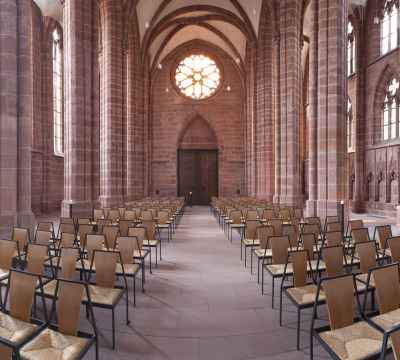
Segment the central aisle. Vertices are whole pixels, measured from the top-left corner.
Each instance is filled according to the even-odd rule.
[[[251,275],[250,268],[244,268],[244,261],[240,261],[240,236],[234,232],[233,244],[228,240],[219,226],[209,207],[187,207],[180,224],[170,243],[163,241],[163,259],[153,271],[153,275],[149,275],[146,268],[145,294],[140,293],[140,279],[137,283],[137,307],[130,306],[131,325],[124,325],[124,302],[119,305],[116,317],[117,344],[115,352],[108,348],[111,336],[109,312],[99,313],[98,324],[101,333],[100,346],[102,359],[181,359],[188,360],[202,359],[206,360],[239,359],[309,359],[309,338],[308,331],[311,311],[303,311],[302,316],[302,326],[301,351],[295,351],[296,333],[296,312],[294,306],[286,305],[283,321],[284,326],[279,328],[279,311],[271,308],[271,295],[261,295],[261,285],[257,284],[256,272]],[[329,357],[317,346],[315,352],[318,359]],[[266,291],[270,293],[271,283],[267,275],[266,280]],[[280,293],[276,285],[276,294]],[[131,305],[133,296],[129,296]]]

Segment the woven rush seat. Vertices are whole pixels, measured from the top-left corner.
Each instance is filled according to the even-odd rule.
[[[90,270],[91,263],[92,262],[87,259],[82,259],[82,263],[80,260],[76,262],[76,269],[81,269]],[[95,268],[95,264],[93,261],[92,269],[94,272]],[[83,267],[82,265],[83,262]]]
[[[34,324],[22,321],[4,313],[0,313],[0,337],[4,338],[13,342],[16,343],[26,338],[39,327]]]
[[[289,288],[288,287],[287,291],[296,301],[299,305],[312,304],[314,303],[317,289],[317,287],[313,284],[309,285],[307,285],[302,287],[296,288],[297,287]],[[325,295],[322,290],[318,298],[319,301],[325,300]]]
[[[249,246],[253,245],[253,241],[254,241],[254,245],[257,246],[261,245],[260,244],[259,239],[243,239],[243,243],[247,246]]]
[[[143,240],[143,245],[146,246],[157,246],[159,242],[159,240]]]
[[[21,256],[21,258],[26,255],[26,252],[22,251],[14,250],[13,254],[13,258],[15,258]]]
[[[57,280],[54,279],[50,281],[43,285],[43,291],[45,295],[46,296],[54,296],[56,288]]]
[[[53,359],[76,358],[84,348],[88,342],[87,340],[73,336],[59,333],[50,329],[46,329],[24,347],[20,355],[27,360],[44,359]]]
[[[380,315],[374,316],[372,319],[374,323],[375,323],[383,329],[386,330],[390,328],[400,324],[400,309],[397,309]]]
[[[255,255],[262,258],[265,257],[272,257],[272,250],[270,249],[265,249],[267,250],[261,249],[254,249],[254,251],[253,251]]]
[[[7,269],[1,269],[0,267],[0,280],[4,279],[4,278],[8,277],[9,273],[9,270]]]
[[[134,253],[134,257],[136,258],[143,257],[143,258],[148,254],[150,250],[142,249],[143,250],[138,251],[140,250],[135,250]]]
[[[366,284],[367,283],[368,273],[364,273],[366,274],[362,274],[356,275],[356,279]],[[375,283],[372,275],[370,278],[370,280],[369,285],[373,287],[375,287]]]
[[[117,288],[109,288],[97,286],[89,285],[90,296],[91,298],[92,303],[100,303],[109,305],[113,305],[115,301],[118,297],[120,294],[122,290]],[[86,295],[84,293],[83,300],[83,301],[87,301]]]
[[[372,353],[376,353],[380,352],[382,346],[383,334],[365,322],[359,322],[349,326],[330,331],[320,333],[320,336],[340,359],[355,360],[364,358]]]
[[[283,275],[285,267],[285,264],[269,264],[271,265],[266,265],[266,268],[274,275]],[[290,264],[289,263],[286,270],[286,274],[288,275],[292,273],[292,265]]]
[[[124,264],[124,271],[126,275],[130,275],[135,274],[140,267],[140,265],[138,264]],[[117,263],[116,272],[117,273],[122,273],[122,267],[120,263]]]

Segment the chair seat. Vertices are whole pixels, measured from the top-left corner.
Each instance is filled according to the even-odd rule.
[[[137,250],[134,251],[134,258],[136,258],[136,259],[140,258],[140,254],[142,259],[143,258],[146,257],[149,252],[149,250],[142,249],[140,252]]]
[[[314,284],[304,286],[300,287],[294,287],[286,289],[286,290],[290,295],[297,303],[299,305],[301,305],[314,304],[317,288],[318,287]],[[323,291],[320,291],[319,300],[325,300],[325,295]]]
[[[86,270],[90,270],[91,263],[92,262],[86,259],[83,259],[82,262],[79,259],[76,264],[76,269],[83,269],[84,266],[85,271]],[[92,270],[95,270],[95,261],[93,264]],[[82,268],[82,263],[83,261],[83,266]]]
[[[7,269],[1,269],[0,267],[0,280],[1,280],[9,276],[9,270]]]
[[[56,288],[57,281],[53,279],[54,280],[52,280],[44,285],[43,286],[43,291],[45,295],[49,295],[54,296]]]
[[[88,340],[70,335],[65,335],[50,329],[46,329],[21,349],[21,357],[29,360],[54,359],[75,359],[86,345]]]
[[[309,265],[308,261],[307,264],[307,269],[309,272],[310,268],[310,263],[311,265],[311,270],[313,271],[317,269],[318,261],[319,260],[311,260]],[[326,266],[325,262],[321,261],[319,263],[318,269],[321,270],[326,270]]]
[[[25,256],[26,252],[22,251],[21,250],[18,254],[18,250],[14,250],[13,257],[13,258],[17,258],[19,254],[21,258],[21,259]]]
[[[364,358],[371,354],[380,352],[382,346],[383,334],[365,322],[361,321],[352,325],[331,331],[323,332],[319,334],[323,340],[334,352],[340,359],[355,360]]]
[[[232,223],[228,225],[232,228],[243,228],[246,226],[243,224],[234,224]]]
[[[143,246],[147,246],[154,247],[158,245],[159,244],[159,240],[143,240]]]
[[[358,280],[366,284],[367,283],[368,273],[364,273],[366,274],[362,274],[356,275],[356,280]],[[374,279],[372,275],[370,278],[370,286],[374,287],[375,285]]]
[[[0,337],[4,338],[15,343],[17,343],[21,341],[27,337],[39,327],[37,325],[22,321],[4,313],[0,313]]]
[[[253,253],[255,253],[257,257],[261,258],[268,257],[272,257],[272,251],[271,249],[267,249],[266,251],[263,249],[257,249],[253,251],[255,252]]]
[[[257,239],[243,239],[243,244],[244,242],[245,246],[251,246],[253,245],[253,241],[254,241],[254,245],[259,246],[260,244],[259,240]]]
[[[266,267],[272,274],[273,275],[283,275],[285,267],[285,264],[269,264],[271,265],[266,265]],[[292,266],[291,264],[288,264],[286,271],[286,275],[290,275],[293,273]]]
[[[140,267],[140,265],[138,264],[124,264],[124,269],[125,275],[134,275],[136,274]],[[116,272],[118,274],[122,274],[122,268],[121,264],[117,263]]]
[[[375,316],[371,318],[371,320],[385,330],[386,330],[396,325],[400,324],[400,308],[395,310],[394,310],[381,315]]]
[[[120,294],[122,290],[121,289],[111,288],[102,287],[93,285],[89,285],[90,296],[93,303],[98,303],[108,305],[113,305],[115,301],[118,297]],[[84,296],[84,300],[88,300]]]

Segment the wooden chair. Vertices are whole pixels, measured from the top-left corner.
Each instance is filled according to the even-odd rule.
[[[119,221],[119,232],[121,236],[127,236],[128,234],[128,230],[129,228],[134,226],[134,220],[128,220],[124,219]]]
[[[239,233],[242,240],[243,236],[243,233],[246,226],[242,221],[242,212],[239,210],[233,210],[230,212],[229,219],[231,220],[228,224],[228,238],[229,236],[229,229],[231,230],[231,234],[230,238],[232,243],[232,235],[233,229],[237,229]],[[255,219],[248,219],[251,220],[257,220]],[[258,213],[257,211],[257,215],[258,217]],[[248,213],[250,212],[249,210]]]
[[[296,208],[294,209],[294,213],[293,217],[296,218],[301,219],[299,220],[303,219],[303,213],[302,208]]]
[[[282,327],[282,296],[284,293],[297,308],[297,350],[299,350],[300,338],[300,313],[302,309],[311,308],[314,306],[316,291],[317,293],[317,286],[314,281],[314,275],[311,274],[312,281],[307,282],[307,274],[310,273],[311,265],[308,250],[297,250],[295,251],[289,251],[288,254],[282,279],[280,295],[280,313],[279,322]],[[289,264],[291,264],[291,272],[293,273],[294,283],[293,285],[285,286],[284,281],[286,277],[286,270]],[[318,301],[318,305],[325,303],[325,297],[323,292],[321,292]]]
[[[386,330],[385,329],[384,335],[381,352],[381,356],[380,358],[381,360],[385,360],[386,358],[386,354],[388,346],[389,339],[390,337],[390,341],[392,349],[394,354],[395,360],[399,360],[400,358],[400,325],[398,325]]]
[[[139,244],[139,250],[134,251],[134,259],[140,260],[143,261],[143,267],[144,265],[145,257],[150,256],[150,263],[149,270],[150,274],[152,273],[151,266],[151,251],[146,249],[143,249],[143,244],[144,240],[146,237],[146,228],[142,226],[135,226],[137,227],[132,227],[128,229],[128,236],[138,238]],[[143,278],[145,273],[143,270]]]
[[[275,214],[273,209],[265,209],[263,215],[262,220],[267,223],[268,223],[268,221],[273,219],[275,218]]]
[[[284,209],[280,209],[280,217],[283,223],[288,223],[289,219],[291,218],[290,214],[290,210],[286,208]]]
[[[269,257],[270,259],[272,255],[271,250],[267,248],[268,240],[269,236],[274,236],[274,228],[271,226],[258,226],[256,229],[256,233],[254,238],[253,245],[251,251],[251,274],[252,272],[253,254],[257,257],[258,268],[257,266],[258,271],[257,278],[259,284],[260,263]],[[258,240],[258,244],[257,246],[256,240]]]
[[[13,229],[12,236],[12,240],[17,241],[18,243],[19,253],[16,248],[13,256],[14,260],[14,261],[18,261],[20,258],[22,261],[22,257],[26,255],[25,248],[25,244],[31,242],[29,229],[25,228],[15,227]],[[23,269],[24,267],[24,263],[21,263],[21,268]]]
[[[94,225],[92,224],[80,224],[79,226],[78,224],[77,234],[78,232],[77,240],[81,249],[82,250],[83,250],[84,244],[85,239],[87,234],[94,234]]]
[[[272,279],[272,308],[274,308],[274,284],[275,278],[282,278],[285,268],[287,253],[291,250],[290,245],[289,237],[286,235],[281,235],[279,236],[272,236],[268,237],[267,246],[266,248],[271,247],[272,257],[272,264],[266,264],[263,258],[262,284],[262,294],[264,294],[264,269],[271,275]],[[289,275],[291,272],[291,265],[286,266],[286,275]]]
[[[138,238],[135,236],[118,236],[117,238],[118,250],[121,254],[122,264],[117,262],[117,267],[116,272],[117,276],[123,276],[124,272],[126,277],[133,277],[134,306],[136,306],[136,277],[141,269],[142,275],[142,292],[144,292],[144,261],[140,254],[140,247]],[[135,262],[134,252],[139,252],[139,262]],[[121,270],[123,265],[123,271]]]
[[[298,238],[300,234],[300,218],[292,218],[289,220],[289,224],[294,226],[295,228],[295,230],[296,232]]]
[[[347,259],[343,245],[335,245],[333,246],[327,246],[321,247],[318,258],[317,273],[319,273],[320,265],[323,261],[324,269],[326,272],[328,277],[340,275],[348,272],[348,268]]]
[[[126,208],[121,206],[117,209],[119,212],[119,219],[124,219],[124,214],[126,210]]]
[[[67,223],[71,224],[75,224],[74,220],[73,218],[65,217],[61,217],[60,220],[60,224],[63,223],[67,224]]]
[[[313,233],[318,244],[322,241],[323,237],[321,236],[320,227],[319,223],[307,223],[303,225],[303,227],[302,232],[306,234],[309,233]],[[311,218],[314,219],[318,219],[319,222],[319,218]]]
[[[0,339],[1,351],[1,355],[3,359],[10,359],[12,355],[15,359],[20,359],[20,349],[29,341],[33,338],[45,328],[47,321],[47,316],[46,303],[42,295],[42,303],[44,315],[44,321],[39,320],[31,316],[33,302],[35,291],[38,284],[43,296],[43,289],[41,275],[24,272],[19,270],[11,269],[4,302],[3,304],[0,300],[1,307],[0,318],[0,331],[1,335]],[[7,302],[9,305],[9,310],[6,309]]]
[[[97,224],[97,232],[98,234],[102,234],[103,232],[103,227],[106,226],[111,226],[112,224],[112,223],[110,219],[98,219]]]
[[[111,207],[103,207],[103,210],[104,218],[108,219],[109,213],[109,212],[111,209]]]
[[[389,263],[390,261],[390,256],[391,258],[390,250],[386,241],[388,238],[392,238],[393,237],[391,227],[390,225],[382,225],[384,226],[379,226],[375,227],[374,232],[373,240],[376,240],[377,235],[380,247],[380,253],[384,254],[383,253],[385,250],[386,258],[381,260],[385,261],[383,260],[388,260]],[[386,248],[384,247],[387,246]]]
[[[57,239],[58,241],[61,237],[62,233],[75,233],[76,231],[75,225],[72,223],[60,223],[59,228],[57,234]]]
[[[1,306],[2,294],[1,290],[3,284],[4,286],[7,282],[3,283],[3,279],[4,280],[8,279],[10,272],[11,267],[12,269],[14,256],[16,250],[19,254],[18,242],[14,240],[10,240],[0,239],[0,304]],[[19,255],[18,259],[21,264],[20,256]]]
[[[295,225],[289,224],[284,224],[282,228],[282,235],[288,235],[290,240],[291,248],[297,248],[298,242],[298,234],[296,231]]]
[[[141,218],[142,222],[144,220],[152,220],[154,219],[153,216],[152,212],[149,210],[142,210],[141,213]]]
[[[161,243],[162,243],[159,232],[156,228],[156,221],[154,220],[142,220],[142,226],[146,228],[146,236],[144,240],[143,241],[143,245],[144,247],[148,247],[151,252],[151,248],[154,248],[156,253],[156,268],[157,266],[157,248],[159,245],[160,249],[160,260],[162,260],[162,247]]]
[[[245,220],[247,221],[248,220],[258,220],[259,215],[257,210],[248,210],[246,214]]]
[[[102,233],[106,238],[106,247],[104,247],[104,249],[105,251],[107,247],[108,250],[113,250],[115,249],[116,239],[118,235],[119,229],[119,227],[114,225],[105,225],[107,226],[103,226]]]
[[[316,260],[314,255],[319,254],[319,251],[320,247],[318,246],[313,233],[308,233],[310,234],[301,234],[299,239],[299,243],[297,249],[298,250],[305,250],[308,252],[308,256],[310,260],[309,263],[310,266],[312,271],[316,271],[319,264],[319,274],[326,270],[325,269],[324,265],[325,265],[323,261],[319,263],[318,260],[318,256]]]
[[[28,343],[21,348],[21,357],[33,360],[40,360],[49,358],[49,355],[56,353],[60,359],[82,359],[94,342],[96,345],[96,359],[98,359],[98,343],[97,330],[88,287],[86,283],[62,279],[57,279],[55,293],[53,300],[48,327],[44,329]],[[86,333],[78,330],[80,309],[84,295],[87,300],[87,307],[90,311],[93,334]],[[56,301],[57,303],[57,313],[58,325],[51,324],[56,310]]]
[[[84,245],[80,252],[81,258],[76,261],[76,269],[80,271],[81,279],[82,280],[82,271],[88,271],[92,266],[95,271],[95,264],[92,260],[93,256],[95,250],[104,250],[104,244],[107,248],[107,241],[105,235],[97,234],[87,234],[85,240]],[[85,259],[85,255],[88,257]]]
[[[272,220],[268,220],[267,225],[272,226],[274,227],[274,231],[276,236],[277,236],[281,235],[282,231],[282,220],[280,219],[270,219]]]
[[[99,220],[103,218],[103,209],[94,209],[93,211],[93,215],[92,219],[93,223],[98,223],[98,219]]]
[[[247,265],[247,250],[245,250],[249,247],[259,246],[259,242],[258,238],[256,238],[257,233],[256,232],[257,227],[261,224],[259,220],[249,220],[246,222],[247,236],[248,237],[244,236],[244,237],[241,241],[241,259],[242,261],[243,246],[244,244],[245,260],[245,268]]]
[[[359,317],[354,317],[354,296],[361,315],[360,303],[356,291],[356,287],[354,274],[345,274],[337,276],[320,279],[318,285],[316,299],[318,299],[323,285],[329,316],[329,325],[317,328],[314,327],[318,304],[314,304],[313,318],[311,324],[310,359],[313,359],[313,337],[315,337],[322,346],[329,354],[334,359],[368,359],[380,354],[383,338],[383,334]]]
[[[39,221],[37,225],[36,231],[42,230],[45,231],[50,231],[51,233],[51,241],[54,241],[55,239],[55,234],[54,229],[53,222]]]
[[[108,309],[112,311],[112,348],[115,349],[115,308],[125,293],[126,303],[126,323],[128,326],[130,322],[129,318],[128,297],[127,284],[123,266],[121,266],[124,285],[120,286],[115,285],[115,281],[117,262],[123,263],[120,253],[113,251],[95,250],[93,254],[88,280],[89,284],[89,289],[92,306],[102,308]],[[89,299],[84,297],[83,303],[88,305]],[[95,273],[95,282],[91,282],[93,273]],[[96,266],[94,267],[95,262]]]
[[[107,218],[111,220],[112,224],[113,225],[117,225],[120,218],[120,214],[118,210],[119,209],[110,209],[108,213],[108,214]]]
[[[157,228],[160,232],[165,229],[167,230],[167,237],[168,243],[172,235],[172,222],[168,219],[170,219],[169,212],[166,210],[161,210],[157,212],[158,218],[157,224]]]

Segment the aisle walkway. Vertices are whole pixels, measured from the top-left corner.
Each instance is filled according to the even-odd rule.
[[[271,295],[261,295],[261,285],[257,284],[257,276],[244,267],[244,262],[240,261],[240,244],[238,235],[234,236],[233,243],[228,240],[216,221],[209,207],[187,208],[178,229],[171,242],[163,247],[163,258],[153,275],[148,275],[144,294],[138,293],[136,308],[130,307],[131,322],[129,326],[124,325],[124,303],[118,307],[116,319],[117,343],[115,352],[110,349],[110,333],[111,316],[109,312],[96,310],[98,325],[101,336],[101,359],[181,359],[188,360],[281,359],[309,359],[309,337],[303,332],[301,342],[302,352],[295,351],[296,333],[296,314],[293,306],[286,306],[284,317],[284,327],[279,327],[278,321],[279,311],[271,309]],[[302,328],[308,332],[311,310],[302,315]],[[316,359],[328,358],[323,350],[318,347],[316,351]],[[272,287],[268,278],[266,290]],[[82,316],[82,324],[88,323]],[[94,358],[93,352],[86,358]]]

